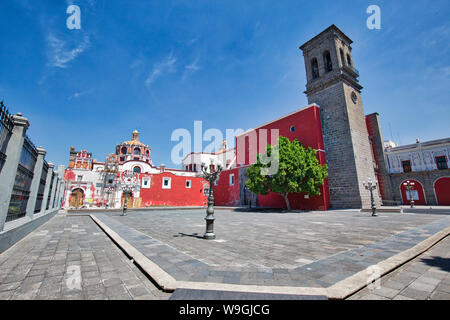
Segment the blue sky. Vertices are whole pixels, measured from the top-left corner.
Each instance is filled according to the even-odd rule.
[[[362,96],[365,113],[379,112],[381,118],[384,137],[405,144],[414,142],[418,136],[422,141],[449,137],[450,65],[450,4],[448,0],[426,1],[338,1],[194,0],[187,1],[63,0],[5,0],[0,2],[0,97],[13,113],[21,112],[32,122],[28,134],[36,144],[47,149],[47,160],[59,164],[67,164],[70,146],[91,151],[98,160],[115,151],[115,145],[130,138],[134,128],[141,132],[141,141],[151,146],[153,163],[171,165],[170,152],[175,143],[170,140],[172,131],[180,127],[193,131],[193,120],[203,120],[203,129],[251,128],[306,106],[304,61],[299,46],[334,23],[353,40],[353,55],[355,66],[360,72],[360,82],[364,87]],[[366,27],[367,7],[373,4],[381,6],[381,30],[370,30]],[[66,26],[68,4],[77,4],[81,9],[81,30],[69,30]]]

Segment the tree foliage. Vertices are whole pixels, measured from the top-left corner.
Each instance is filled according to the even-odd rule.
[[[268,144],[267,149],[265,154],[259,154],[257,158],[257,162],[249,167],[247,171],[248,180],[245,185],[253,192],[257,194],[266,195],[270,192],[278,193],[284,197],[288,210],[292,210],[288,198],[288,193],[305,193],[311,196],[321,195],[320,189],[328,175],[328,165],[321,166],[316,156],[317,151],[310,147],[305,148],[297,138],[291,143],[287,137],[280,136],[278,142],[275,146]],[[264,175],[264,171],[267,170],[274,161],[278,161],[278,170],[275,174]],[[261,160],[271,158],[271,163],[267,163]]]

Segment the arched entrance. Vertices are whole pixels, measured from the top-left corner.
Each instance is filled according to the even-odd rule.
[[[409,205],[410,203],[410,197],[412,197],[415,205],[426,205],[426,201],[422,184],[418,181],[413,179],[409,179],[404,181],[400,184],[400,188],[402,200],[403,205]],[[404,183],[408,181],[414,183],[413,189],[412,189],[410,193],[406,188],[404,184]]]
[[[132,192],[127,192],[129,193],[122,193],[121,204],[123,208],[124,204],[124,200],[126,196],[127,204],[127,208],[132,208],[134,203],[134,200]]]
[[[434,182],[434,187],[436,198],[438,205],[450,205],[450,177],[443,177],[438,179],[437,179],[435,183]]]
[[[70,205],[71,207],[80,208],[83,204],[84,196],[84,192],[82,189],[78,188],[72,191],[70,197]]]

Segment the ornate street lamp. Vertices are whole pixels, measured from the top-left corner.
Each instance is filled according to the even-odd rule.
[[[414,201],[412,193],[412,190],[414,190],[415,183],[410,181],[406,181],[406,182],[402,184],[404,185],[406,190],[408,191],[410,199],[410,204],[411,208],[414,208]]]
[[[208,166],[207,168],[204,162],[201,165],[202,177],[209,182],[209,192],[208,199],[207,216],[205,217],[206,223],[206,231],[204,235],[204,239],[211,240],[216,238],[214,231],[214,207],[213,186],[223,168],[219,162],[217,171],[210,170],[208,173]]]
[[[367,183],[365,182],[363,182],[363,184],[366,190],[369,190],[371,195],[371,202],[372,216],[378,216],[376,212],[376,207],[374,199],[373,192],[377,187],[377,182],[373,182],[371,178],[369,178]]]

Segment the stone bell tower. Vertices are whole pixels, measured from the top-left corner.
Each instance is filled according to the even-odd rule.
[[[299,47],[303,52],[307,77],[306,93],[309,104],[316,103],[320,108],[326,159],[329,167],[329,179],[330,201],[332,208],[370,208],[370,192],[364,188],[363,181],[368,181],[369,178],[376,182],[374,170],[374,163],[365,120],[361,98],[362,86],[358,82],[359,72],[355,69],[351,49],[352,40],[345,35],[340,29],[333,25]],[[377,188],[374,193],[377,206],[382,202]]]

